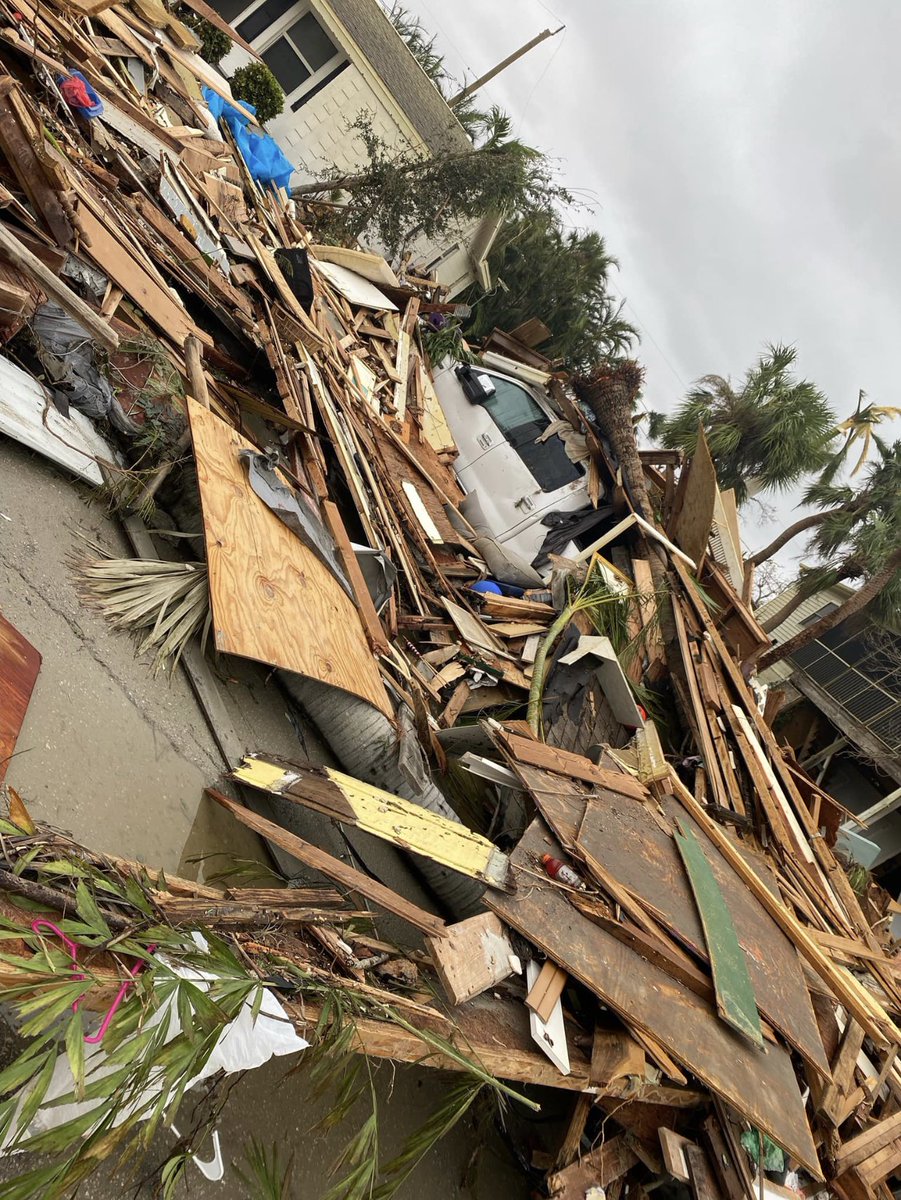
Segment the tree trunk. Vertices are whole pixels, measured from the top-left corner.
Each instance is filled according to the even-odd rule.
[[[883,568],[874,575],[840,607],[804,629],[787,641],[766,651],[757,661],[758,670],[762,671],[792,655],[850,617],[863,610],[893,579],[901,566],[901,547],[892,554]]]
[[[822,523],[829,517],[843,511],[840,507],[835,509],[811,514],[802,518],[787,528],[781,533],[769,544],[761,550],[749,557],[748,561],[757,567],[767,561],[781,549],[787,543],[799,534]]]

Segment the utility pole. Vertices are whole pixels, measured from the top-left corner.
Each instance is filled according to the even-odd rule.
[[[499,63],[486,73],[467,86],[447,102],[452,109],[494,78],[509,66],[545,40],[563,31],[566,26],[562,25],[556,30],[546,29]]]

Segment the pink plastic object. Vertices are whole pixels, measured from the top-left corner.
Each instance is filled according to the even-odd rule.
[[[97,1033],[84,1036],[84,1042],[90,1044],[99,1044],[103,1039],[113,1018],[127,991],[146,964],[140,961],[130,973],[131,978],[123,982],[117,994],[102,1021]],[[77,968],[77,959],[79,947],[63,933],[57,925],[46,919],[36,919],[32,924],[33,931],[39,933],[41,928],[47,928],[62,941],[71,955],[73,968]],[[76,969],[73,973],[73,980],[81,981],[87,978],[84,974],[78,973]],[[72,1004],[72,1011],[76,1012],[81,1002],[80,998]]]

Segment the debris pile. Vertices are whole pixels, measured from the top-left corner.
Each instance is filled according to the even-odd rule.
[[[0,429],[109,494],[141,558],[178,557],[141,522],[168,505],[199,560],[169,574],[151,624],[133,571],[83,567],[84,589],[201,676],[205,659],[190,643],[209,608],[213,646],[333,690],[382,719],[406,785],[258,754],[229,760],[231,795],[211,781],[211,797],[265,838],[340,887],[341,892],[221,891],[171,880],[145,917],[218,932],[266,978],[293,964],[283,1002],[302,1033],[316,1039],[329,988],[370,1001],[354,1012],[354,1046],[369,1055],[460,1068],[460,1056],[505,1079],[578,1092],[566,1140],[544,1167],[550,1193],[568,1199],[646,1191],[669,1175],[688,1184],[697,1200],[737,1200],[824,1188],[845,1200],[886,1195],[901,1158],[898,967],[877,888],[858,896],[833,851],[842,811],[776,742],[764,690],[741,668],[768,639],[750,611],[734,497],[721,493],[703,439],[694,458],[637,449],[629,406],[641,371],[607,365],[573,385],[520,334],[494,333],[481,361],[539,388],[550,413],[537,433],[562,442],[578,467],[585,508],[551,515],[541,556],[521,564],[476,514],[453,470],[456,442],[437,394],[428,331],[454,310],[433,280],[397,275],[377,254],[314,242],[310,212],[252,176],[226,120],[215,121],[204,96],[215,95],[250,120],[221,77],[196,56],[197,37],[159,1],[5,7],[0,37],[0,325],[5,343]],[[248,787],[359,827],[484,888],[480,910],[450,924],[234,799]],[[39,878],[42,860],[20,828],[7,848],[0,884],[18,893]],[[425,936],[428,951],[399,954],[376,936],[370,904],[399,916]],[[0,770],[34,682],[35,666],[3,710]],[[149,952],[134,941],[108,964],[114,983],[131,978],[122,960]],[[447,813],[419,802],[426,782],[447,794]],[[0,652],[28,666],[11,636]],[[313,979],[320,999],[296,999]],[[81,342],[74,359],[59,340]]]

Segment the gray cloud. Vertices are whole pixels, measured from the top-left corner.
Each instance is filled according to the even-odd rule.
[[[648,369],[648,406],[668,409],[678,400],[683,384],[708,371],[741,376],[767,341],[791,341],[798,345],[800,369],[828,393],[839,416],[848,415],[862,386],[877,403],[898,403],[895,342],[901,329],[901,240],[897,233],[901,84],[894,48],[901,42],[901,6],[891,0],[765,0],[750,4],[717,0],[548,0],[460,0],[449,6],[434,0],[407,0],[434,33],[453,70],[473,77],[559,16],[567,33],[541,46],[490,85],[485,94],[521,122],[520,135],[559,160],[566,185],[588,192],[595,211],[573,214],[574,222],[598,227],[620,260],[619,287],[646,332],[640,354]],[[753,547],[771,536],[752,507],[744,516],[746,538]],[[795,497],[776,497],[780,520],[794,509]]]

